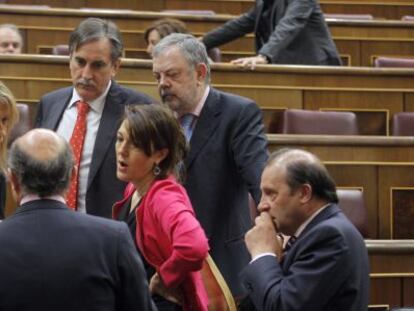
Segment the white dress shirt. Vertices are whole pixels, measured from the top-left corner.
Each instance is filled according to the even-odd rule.
[[[85,204],[88,176],[92,159],[92,155],[98,130],[104,107],[107,94],[111,86],[111,81],[110,81],[104,93],[93,101],[88,102],[90,109],[87,115],[87,127],[85,139],[80,162],[79,173],[78,193],[77,210],[86,214],[86,202]],[[73,90],[72,97],[67,107],[64,112],[57,130],[57,133],[69,141],[72,135],[76,121],[77,113],[76,103],[81,99],[75,88]]]

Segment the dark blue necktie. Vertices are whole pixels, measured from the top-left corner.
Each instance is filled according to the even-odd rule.
[[[293,245],[297,240],[298,239],[294,236],[291,236],[287,242],[284,249],[284,252],[287,252]]]
[[[181,117],[180,122],[184,130],[184,131],[187,141],[190,141],[192,134],[193,129],[192,126],[193,121],[195,116],[192,114],[186,114]]]

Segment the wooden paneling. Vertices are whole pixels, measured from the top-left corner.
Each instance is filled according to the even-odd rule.
[[[370,304],[387,304],[391,307],[413,307],[413,291],[412,291],[414,283],[414,240],[366,240],[370,263],[370,277],[371,281],[370,298]]]
[[[228,64],[213,64],[212,69],[212,84],[219,89],[251,98],[268,111],[267,120],[274,123],[278,120],[271,120],[271,109],[278,111],[289,108],[320,110],[354,111],[357,115],[361,134],[368,135],[387,135],[389,131],[389,121],[395,113],[403,111],[412,111],[414,106],[414,70],[406,69],[392,69],[292,66],[278,66],[274,65],[260,66],[254,71],[244,70]],[[20,101],[37,101],[40,96],[57,88],[71,85],[68,67],[68,57],[63,56],[15,55],[10,56],[2,55],[0,59],[0,78],[9,86]],[[158,93],[152,73],[152,62],[148,60],[123,59],[121,70],[117,76],[117,81],[124,85],[143,91],[158,99]]]
[[[67,43],[68,33],[84,19],[90,16],[112,19],[119,27],[124,36],[125,46],[130,56],[132,51],[144,53],[145,49],[145,43],[143,39],[143,32],[146,27],[155,20],[167,16],[175,16],[185,21],[189,29],[196,35],[201,35],[234,17],[230,15],[202,16],[177,15],[164,13],[131,11],[125,11],[90,9],[85,10],[40,8],[34,9],[0,7],[0,23],[15,23],[25,32],[27,53],[38,53],[39,46]],[[329,28],[342,56],[348,59],[352,66],[371,66],[373,58],[379,55],[400,56],[414,55],[414,23],[395,21],[376,20],[372,21],[346,21],[327,19]],[[253,54],[253,36],[249,35],[222,46],[222,54],[225,61],[239,57]]]
[[[211,10],[217,13],[238,15],[250,9],[254,4],[254,0],[146,0],[134,1],[120,0],[116,1],[112,0],[75,0],[71,1],[55,0],[4,0],[4,3],[17,4],[45,4],[52,7],[73,8],[85,7],[96,8],[102,8],[123,9],[152,11],[184,9],[189,10]],[[414,15],[414,2],[411,0],[389,0],[380,2],[369,0],[320,0],[322,10],[326,13],[365,14],[370,14],[377,18],[394,19],[399,19],[405,15]]]

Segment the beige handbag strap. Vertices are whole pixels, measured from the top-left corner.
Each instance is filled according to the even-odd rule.
[[[209,299],[209,304],[208,311],[235,311],[237,310],[235,302],[231,292],[227,284],[218,268],[214,262],[210,255],[208,255],[204,262],[203,267],[201,273],[205,287],[207,291]]]

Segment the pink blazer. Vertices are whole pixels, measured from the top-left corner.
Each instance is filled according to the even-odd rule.
[[[165,179],[153,182],[147,193],[142,199],[136,211],[137,228],[136,232],[137,244],[148,263],[154,266],[167,287],[180,287],[184,295],[183,311],[198,310],[203,311],[208,309],[208,297],[199,272],[208,253],[209,248],[207,239],[203,230],[195,217],[190,201],[184,188],[176,180],[171,176]],[[114,205],[114,216],[118,215],[120,207],[132,196],[135,189],[130,183],[126,188],[124,199]]]

